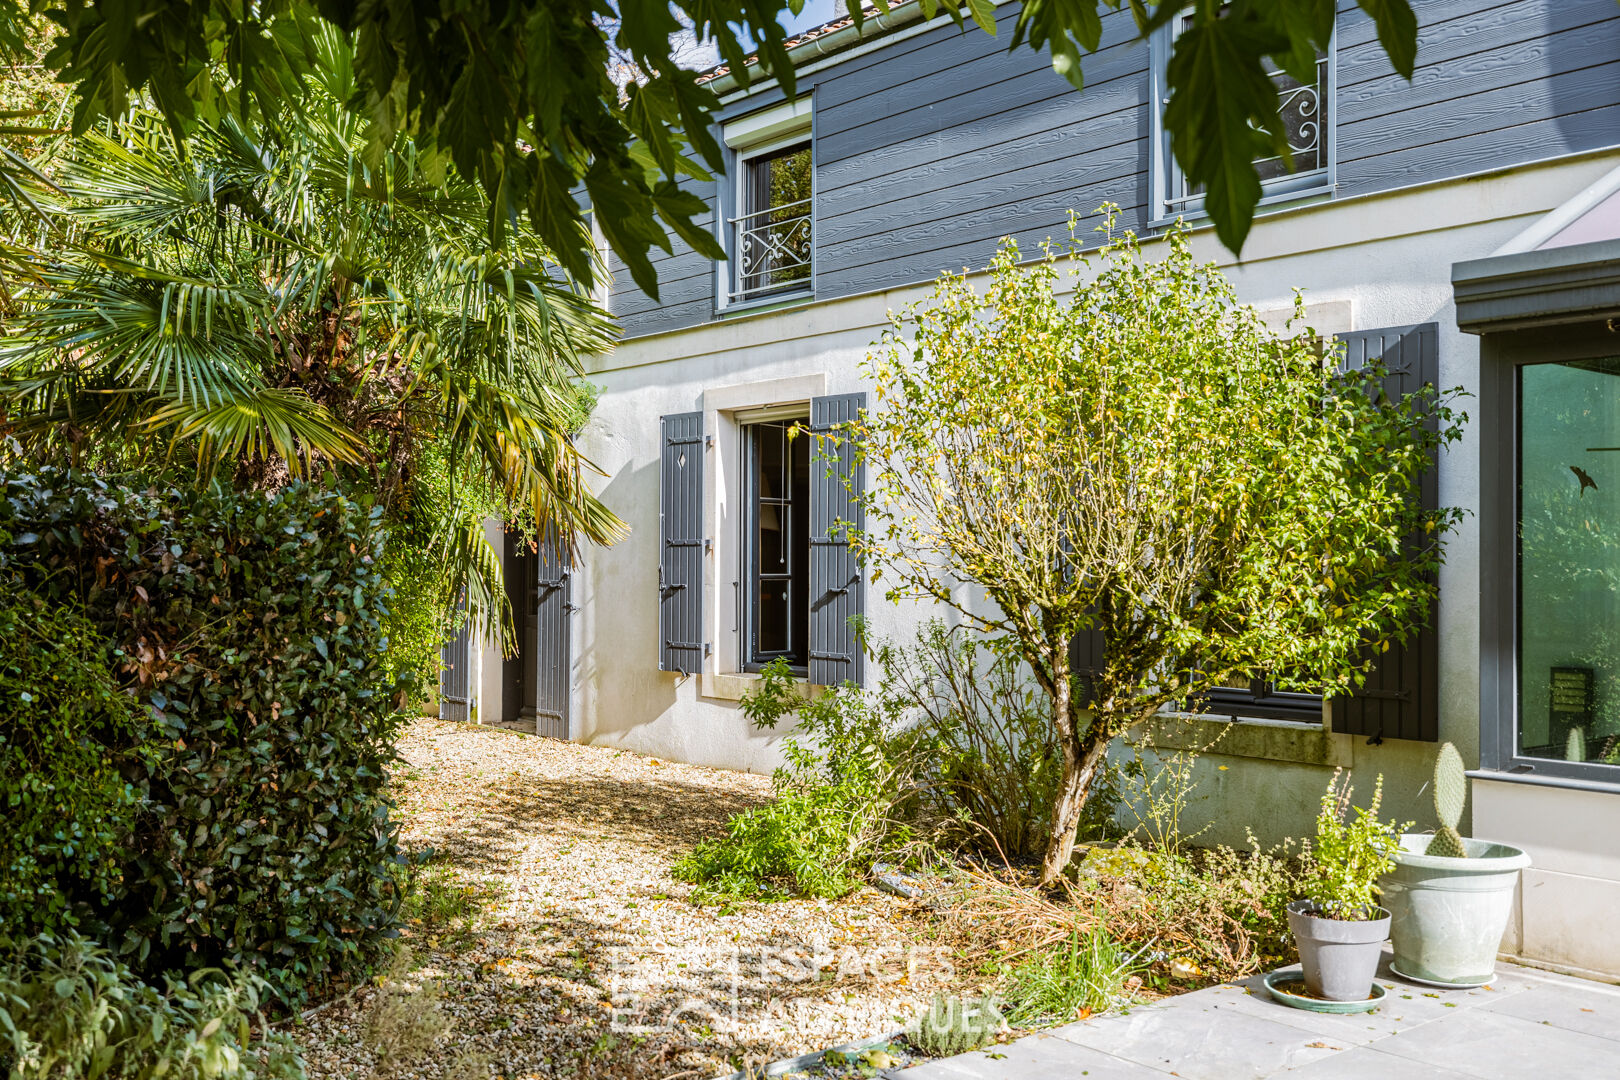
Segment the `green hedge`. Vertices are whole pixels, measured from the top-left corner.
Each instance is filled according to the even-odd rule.
[[[141,803],[124,846],[120,879],[105,902],[82,883],[63,883],[82,910],[82,927],[143,973],[234,963],[264,974],[279,994],[296,999],[304,986],[365,962],[397,918],[401,855],[385,782],[401,717],[392,706],[398,687],[383,671],[380,513],[340,495],[297,484],[272,494],[156,486],[132,490],[80,473],[0,476],[0,571],[13,574],[48,603],[81,609],[108,645],[108,661],[151,714],[145,739],[132,744],[107,733]]]
[[[53,931],[72,919],[75,898],[101,904],[110,902],[121,880],[120,846],[133,827],[138,798],[135,787],[121,774],[115,748],[135,745],[147,726],[133,697],[120,691],[106,660],[106,645],[86,618],[69,605],[48,605],[9,578],[0,575],[0,805],[4,810],[5,829],[0,829],[0,925]],[[63,890],[64,883],[75,883],[74,895]]]

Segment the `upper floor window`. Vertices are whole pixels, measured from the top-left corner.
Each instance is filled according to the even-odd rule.
[[[1334,136],[1336,79],[1333,42],[1327,51],[1318,55],[1313,80],[1303,84],[1281,69],[1268,72],[1278,90],[1280,112],[1292,160],[1277,153],[1254,159],[1262,186],[1262,202],[1330,190],[1334,183]],[[1203,186],[1190,182],[1172,156],[1168,134],[1162,127],[1162,109],[1169,99],[1165,71],[1176,36],[1191,25],[1192,13],[1188,10],[1154,41],[1154,88],[1160,111],[1155,117],[1157,135],[1156,186],[1160,202],[1157,217],[1166,218],[1203,213]]]
[[[812,263],[811,147],[808,141],[759,153],[743,159],[739,205],[742,212],[734,219],[735,299],[744,299],[809,287]]]
[[[813,162],[808,98],[749,115],[726,126],[725,138],[732,151],[733,186],[726,217],[727,233],[722,239],[729,255],[724,292],[727,303],[748,302],[811,291],[814,265]]]

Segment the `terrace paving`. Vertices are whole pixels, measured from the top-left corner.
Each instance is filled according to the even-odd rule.
[[[1287,1007],[1271,999],[1259,976],[1027,1036],[1013,1043],[927,1063],[894,1074],[895,1080],[1148,1080],[1170,1076],[1191,1080],[1257,1080],[1281,1076],[1306,1080],[1517,1080],[1527,1077],[1620,1078],[1620,988],[1504,963],[1490,988],[1444,991],[1403,981],[1388,971],[1387,955],[1378,979],[1389,991],[1378,1010],[1361,1015],[1323,1015]]]

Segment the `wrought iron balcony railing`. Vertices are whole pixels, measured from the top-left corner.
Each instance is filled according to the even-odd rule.
[[[812,200],[807,198],[728,219],[733,232],[733,264],[731,297],[733,301],[755,299],[774,292],[807,289],[810,284],[813,256]]]

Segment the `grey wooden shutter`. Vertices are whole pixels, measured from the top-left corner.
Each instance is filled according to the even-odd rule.
[[[852,443],[843,439],[836,447],[824,444],[813,448],[811,475],[808,682],[817,685],[861,684],[864,672],[863,646],[852,619],[864,615],[864,580],[844,525],[864,526],[862,507],[857,497],[864,487],[864,468],[856,459]],[[857,418],[867,402],[865,392],[813,398],[811,402],[810,428],[813,434],[823,434]]]
[[[1333,730],[1376,740],[1387,738],[1429,741],[1438,740],[1438,602],[1431,606],[1425,626],[1408,635],[1405,645],[1391,643],[1386,651],[1374,655],[1374,665],[1363,687],[1352,697],[1337,699],[1332,703]],[[1438,386],[1438,324],[1426,324],[1361,331],[1337,335],[1346,348],[1340,370],[1357,370],[1379,360],[1386,369],[1381,388],[1386,399],[1396,401],[1426,385]],[[1428,511],[1438,507],[1438,476],[1433,462],[1420,479],[1421,506]],[[1438,419],[1430,415],[1424,424],[1434,431]]]
[[[439,719],[466,722],[471,719],[472,626],[467,619],[458,631],[447,641],[441,645],[441,670],[439,694]]]
[[[571,553],[566,542],[554,536],[540,540],[535,573],[535,630],[531,640],[534,663],[533,713],[537,735],[560,739],[569,739],[571,683],[570,613],[576,608],[571,599]]]
[[[703,576],[705,549],[703,510],[704,437],[702,412],[665,415],[661,419],[661,469],[660,524],[662,546],[659,569],[659,669],[690,674],[698,671],[706,651],[703,636]]]

